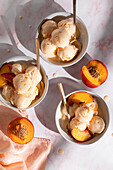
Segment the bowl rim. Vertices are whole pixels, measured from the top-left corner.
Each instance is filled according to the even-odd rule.
[[[80,19],[77,15],[76,17],[84,26],[87,33],[87,36],[88,40],[86,49],[81,57],[76,61],[68,64],[68,63],[65,65],[61,65],[63,64],[59,65],[55,64],[46,60],[46,58],[41,55],[43,54],[40,48],[39,49],[41,58],[46,62],[54,66],[59,67],[68,67],[73,65],[80,61],[84,56],[87,52],[87,51],[89,44],[89,37],[88,30],[85,24],[81,19],[81,17]],[[54,13],[53,13],[49,15],[44,18],[43,19],[38,25],[37,29],[36,30],[35,39],[38,38],[39,33],[38,29],[43,20],[46,19],[51,16],[56,14],[56,15],[60,14],[61,15],[65,14],[64,17],[67,13],[67,15],[71,15],[73,18],[73,14],[69,12],[56,12]]]
[[[103,97],[101,97],[97,94],[93,92],[85,90],[76,90],[72,92],[70,92],[70,93],[66,95],[66,98],[70,96],[72,94],[78,92],[86,92],[97,97],[98,98],[102,101],[103,101],[103,102],[105,105],[108,111],[108,121],[107,128],[105,125],[105,129],[102,135],[103,136],[101,136],[96,140],[95,141],[90,143],[80,142],[74,142],[70,140],[61,132],[61,128],[58,120],[57,117],[58,108],[61,106],[62,100],[58,103],[56,110],[55,117],[55,123],[59,133],[65,140],[71,143],[79,146],[83,146],[92,145],[96,143],[102,139],[108,130],[110,122],[110,116],[109,109],[106,103],[102,98]],[[69,136],[65,131],[63,132],[65,133]],[[101,135],[100,133],[99,135]]]
[[[48,91],[49,85],[49,80],[45,70],[41,64],[40,65],[41,67],[45,73],[45,74],[47,81],[47,87],[45,93],[43,97],[38,103],[33,106],[25,108],[16,108],[15,106],[11,105],[11,106],[6,104],[1,98],[1,95],[0,97],[0,101],[6,106],[12,109],[17,110],[27,110],[35,107],[41,103],[42,101],[46,96]],[[9,61],[12,60],[16,58],[16,57],[20,57],[20,58],[24,57],[24,58],[28,59],[32,60],[31,59],[35,62],[36,62],[36,58],[35,60],[33,57],[21,55],[21,56],[18,55],[16,56],[11,57],[6,60],[5,60],[1,63],[0,64],[0,69],[1,67],[1,66],[7,62],[11,62]]]

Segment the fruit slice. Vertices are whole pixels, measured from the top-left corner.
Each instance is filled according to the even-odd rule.
[[[0,70],[0,88],[1,88],[5,85],[7,84],[7,80],[3,77],[2,78],[1,74],[6,73],[10,73],[11,71],[12,66],[10,64],[6,64],[2,66]]]
[[[83,142],[88,140],[92,137],[88,130],[81,131],[77,128],[73,128],[71,131],[71,134],[73,137],[74,138],[78,141],[82,141]]]
[[[34,135],[34,127],[32,123],[26,118],[20,117],[18,118],[17,118],[11,122],[9,123],[8,128],[8,134],[10,138],[13,142],[21,144],[25,144],[31,141]]]
[[[2,73],[1,76],[3,77],[8,81],[12,83],[13,83],[13,79],[15,76],[15,74],[13,73]]]
[[[88,66],[83,66],[81,70],[81,76],[82,80],[86,86],[93,88],[97,87],[104,83],[107,78],[108,74],[107,68],[106,67],[101,61],[97,60],[92,60],[86,65]]]
[[[68,103],[69,105],[73,105],[74,103],[78,104],[83,102],[86,103],[92,103],[94,99],[93,98],[89,93],[85,92],[75,92],[77,93],[73,93],[68,99]]]

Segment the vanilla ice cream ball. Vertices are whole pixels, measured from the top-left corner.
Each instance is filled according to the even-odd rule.
[[[31,85],[36,86],[42,79],[42,77],[40,72],[36,66],[30,66],[26,69],[25,74],[26,75],[28,75],[31,80],[32,84],[30,85],[33,86]]]
[[[61,48],[61,47],[57,49],[57,56],[60,57],[61,60],[64,61],[69,61],[73,59],[77,53],[78,52],[78,48],[74,47],[76,46],[70,45],[65,46],[67,47]]]
[[[62,20],[58,23],[58,27],[65,27],[65,28],[69,35],[69,37],[73,36],[73,35],[75,32],[75,26],[72,20],[66,19],[67,20]]]
[[[12,65],[12,70],[10,71],[16,75],[20,73],[22,73],[22,65],[18,63],[16,63]]]
[[[31,86],[32,84],[32,82],[29,76],[25,74],[20,74],[16,75],[13,79],[13,83],[14,87],[17,92],[17,93],[21,94],[26,93]]]
[[[57,26],[56,22],[52,20],[49,20],[45,22],[42,26],[41,32],[44,38],[49,38],[50,37],[53,30],[57,28]]]
[[[44,39],[41,44],[41,49],[44,54],[47,58],[52,58],[56,57],[56,47],[51,41],[48,37],[47,39]]]
[[[63,48],[69,44],[69,36],[65,28],[64,27],[60,27],[62,28],[56,29],[54,30],[51,35],[51,39],[53,44],[58,47],[63,47]]]
[[[85,102],[84,104],[81,104],[80,107],[79,105],[75,111],[75,115],[76,119],[83,123],[87,123],[92,119],[94,111],[92,108],[93,107],[88,107]]]
[[[12,106],[13,105],[17,107],[18,108],[22,108],[20,109],[26,108],[30,105],[32,101],[31,98],[28,97],[24,94],[17,94],[17,92],[15,91],[12,96],[11,99]]]
[[[77,117],[75,117],[71,119],[70,124],[70,129],[77,128],[82,131],[86,129],[87,125],[86,123],[82,123],[75,118]]]
[[[94,134],[95,133],[99,134],[103,131],[105,127],[105,123],[103,119],[99,116],[93,116],[93,117],[89,124],[88,129]]]
[[[37,87],[35,86],[31,87],[30,88],[25,95],[27,97],[31,99],[32,100],[34,100],[37,95],[38,95],[39,91]]]
[[[10,101],[12,95],[14,91],[14,88],[12,86],[8,85],[4,85],[2,91],[2,96],[6,99],[4,100]]]

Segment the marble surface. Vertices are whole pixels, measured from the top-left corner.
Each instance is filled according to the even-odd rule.
[[[50,82],[49,89],[46,97],[40,105],[28,111],[30,119],[33,123],[35,127],[35,136],[44,138],[48,138],[51,140],[52,144],[51,152],[48,158],[47,163],[47,170],[98,170],[113,170],[113,135],[112,137],[113,129],[113,113],[112,115],[113,105],[112,103],[113,99],[113,89],[112,85],[113,79],[112,75],[113,71],[113,4],[113,0],[90,0],[78,0],[77,3],[77,14],[84,22],[88,30],[89,36],[89,44],[87,52],[83,59],[76,64],[72,66],[65,68],[56,67],[51,65],[47,63],[41,59],[41,63],[44,67],[48,75]],[[107,95],[111,98],[107,104],[109,109],[110,115],[110,124],[108,129],[106,133],[102,139],[92,145],[80,147],[70,143],[63,139],[62,137],[58,132],[55,123],[55,113],[57,105],[61,99],[58,89],[57,84],[59,82],[63,82],[66,94],[70,92],[75,90],[82,89],[88,90],[96,93],[103,98]],[[0,62],[10,57],[17,55],[23,55],[31,56],[35,58],[35,43],[34,39],[36,30],[39,23],[45,16],[54,12],[61,11],[65,11],[72,12],[72,1],[68,0],[30,0],[32,1],[24,0],[0,0]],[[85,86],[81,81],[80,70],[83,64],[87,64],[89,60],[96,58],[100,60],[105,63],[108,69],[108,78],[106,82],[101,86],[95,89],[91,89]],[[53,79],[53,73],[57,73],[58,77]],[[59,155],[59,149],[63,149],[63,153]],[[19,16],[23,17],[21,20]]]

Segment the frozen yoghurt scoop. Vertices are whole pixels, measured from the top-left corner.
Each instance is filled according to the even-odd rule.
[[[82,131],[86,129],[87,125],[87,123],[81,123],[80,121],[75,118],[77,117],[75,117],[71,119],[70,124],[70,129],[77,128],[81,130]]]
[[[82,104],[78,107],[77,108],[75,111],[75,115],[76,119],[83,123],[87,123],[92,119],[94,112],[93,108],[88,106],[87,103],[84,103]]]
[[[20,74],[16,75],[13,79],[13,83],[14,87],[18,94],[22,94],[27,92],[30,87],[31,87],[32,81],[28,75],[26,74]]]
[[[70,38],[68,34],[68,33],[64,27],[62,27],[57,29],[56,29],[52,32],[51,36],[51,40],[54,45],[58,47],[62,47],[63,48],[69,44],[69,40]]]
[[[69,35],[69,37],[73,36],[75,32],[75,26],[72,20],[66,19],[67,20],[62,20],[58,23],[58,27],[65,27],[65,28]]]
[[[57,28],[57,26],[56,22],[52,20],[50,20],[46,21],[42,26],[42,28],[41,32],[44,38],[46,38],[50,37],[53,30]]]
[[[5,85],[4,87],[3,85],[2,96],[6,99],[4,100],[10,101],[12,95],[14,91],[14,88],[13,87],[9,85]]]
[[[30,66],[26,69],[25,74],[25,75],[29,77],[31,81],[31,84],[29,85],[33,86],[31,85],[35,86],[41,81],[42,77],[40,72],[36,66]]]
[[[79,49],[72,45],[67,45],[67,46],[63,48],[59,47],[57,50],[57,54],[59,58],[63,61],[69,61],[73,59],[77,54],[78,50]]]
[[[103,131],[105,127],[105,123],[103,119],[99,116],[93,116],[93,117],[89,124],[88,129],[94,134],[95,133],[99,134]]]
[[[56,54],[56,47],[51,41],[48,37],[47,39],[44,39],[41,44],[41,49],[43,53],[44,53],[47,58],[52,58],[56,57],[55,52]]]

